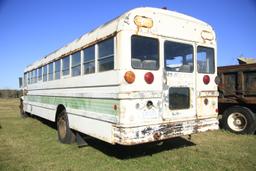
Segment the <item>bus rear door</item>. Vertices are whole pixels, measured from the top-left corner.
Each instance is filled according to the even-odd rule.
[[[163,117],[164,120],[176,121],[180,121],[191,120],[196,119],[196,97],[195,82],[194,59],[194,49],[192,44],[184,43],[180,43],[169,41],[165,41],[164,46],[164,63],[165,67],[163,85],[164,88],[163,97],[164,108]]]

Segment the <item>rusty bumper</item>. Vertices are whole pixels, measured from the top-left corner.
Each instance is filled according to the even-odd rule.
[[[209,118],[207,119],[194,120],[188,121],[178,122],[172,123],[172,122],[153,125],[144,126],[128,127],[124,127],[118,126],[114,128],[114,139],[115,143],[125,145],[132,145],[162,140],[185,135],[189,135],[194,133],[203,132],[210,130],[217,130],[219,127],[219,123],[217,119],[215,118]]]

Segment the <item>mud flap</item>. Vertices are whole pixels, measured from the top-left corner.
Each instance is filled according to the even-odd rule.
[[[85,140],[80,134],[79,132],[76,132],[76,141],[79,148],[83,147],[88,146],[88,144]]]

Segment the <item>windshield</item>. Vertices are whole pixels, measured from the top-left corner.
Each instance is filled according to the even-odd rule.
[[[214,61],[214,50],[215,49],[206,47],[198,46],[197,51],[197,63],[198,73],[204,73],[213,74],[215,72]]]
[[[164,49],[165,67],[166,71],[182,72],[186,72],[190,73],[193,72],[194,65],[193,62],[193,46],[188,44],[178,43],[176,42],[166,41],[164,45]]]
[[[131,38],[131,44],[132,66],[135,69],[155,70],[157,70],[159,67],[159,43],[157,39],[153,38],[145,37],[134,35]]]

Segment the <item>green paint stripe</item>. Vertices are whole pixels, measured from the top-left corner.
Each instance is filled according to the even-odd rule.
[[[62,104],[68,108],[84,110],[93,112],[109,114],[113,115],[117,115],[119,112],[118,110],[114,110],[113,107],[114,104],[119,105],[120,100],[104,99],[91,99],[87,98],[67,97],[63,97],[45,96],[25,96],[25,101],[37,102],[47,104],[56,105]]]

